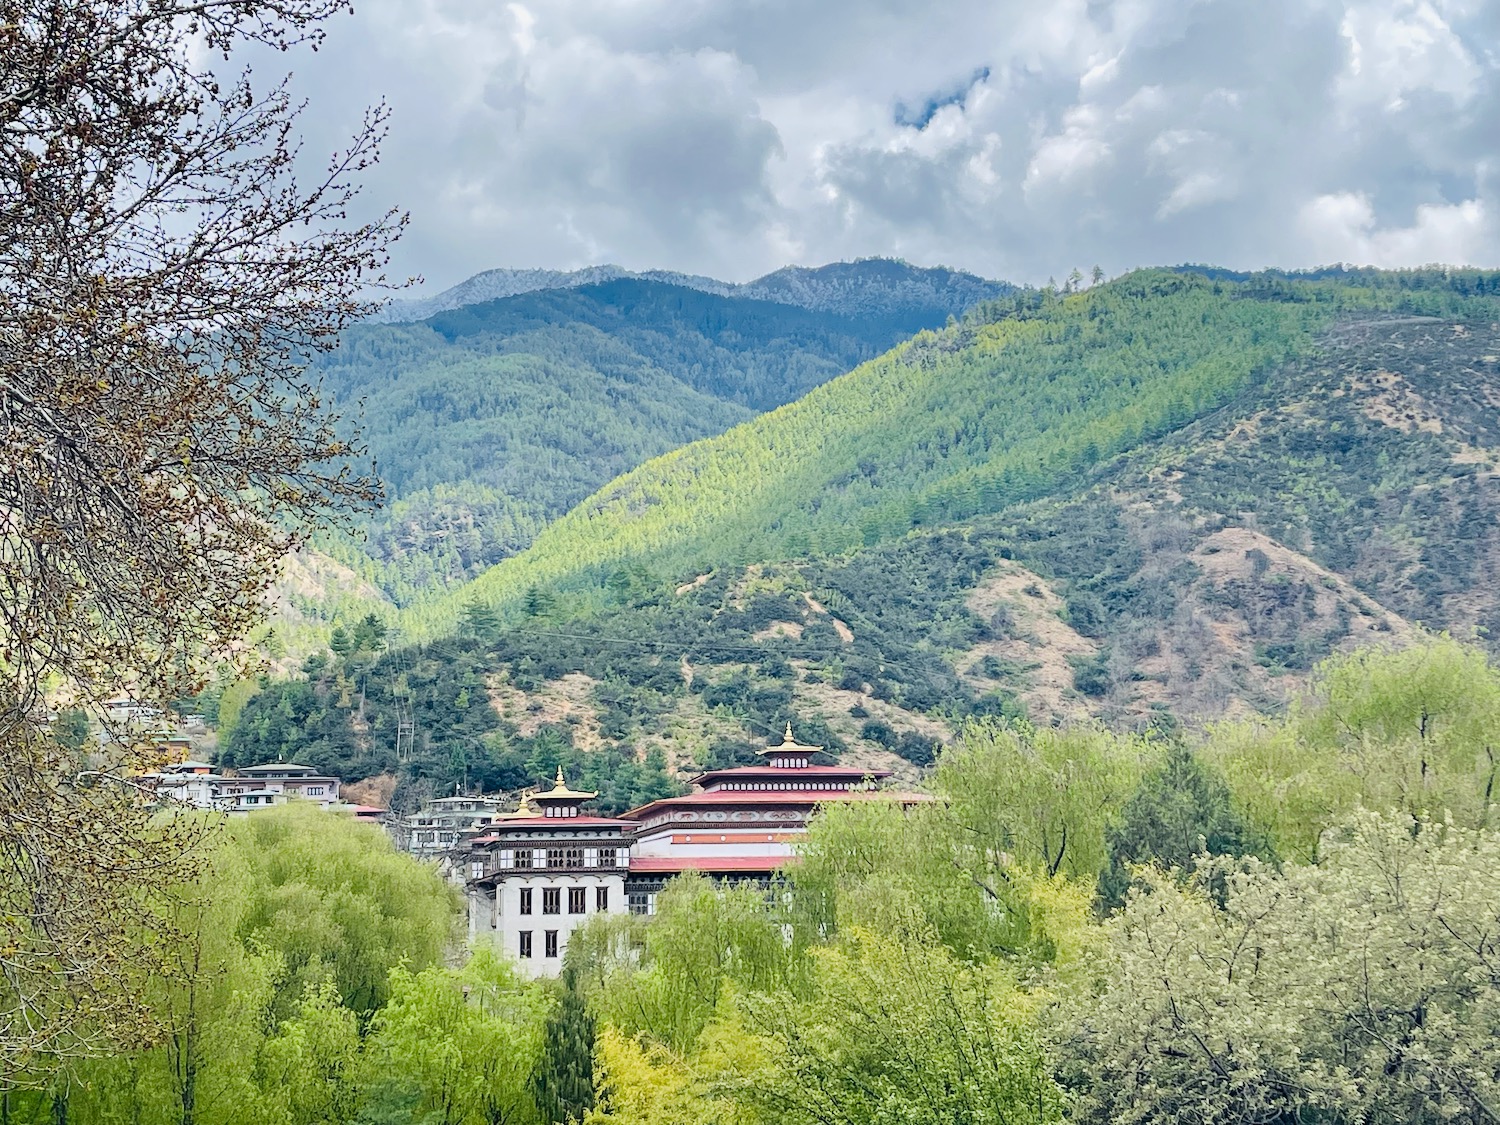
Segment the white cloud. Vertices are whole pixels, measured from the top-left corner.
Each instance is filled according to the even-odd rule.
[[[1322,195],[1308,202],[1297,217],[1300,231],[1318,253],[1318,260],[1393,268],[1438,264],[1462,264],[1472,261],[1475,248],[1493,244],[1492,223],[1484,202],[1475,198],[1450,205],[1426,204],[1416,207],[1413,224],[1402,227],[1380,227],[1369,196],[1354,191]]]
[[[327,49],[305,65],[302,82],[315,104],[313,151],[331,149],[364,104],[386,94],[396,114],[387,155],[370,182],[371,206],[400,202],[413,213],[398,265],[424,272],[437,287],[496,265],[569,267],[604,260],[746,278],[786,263],[888,253],[1031,282],[1097,261],[1112,272],[1135,265],[1193,260],[1243,267],[1312,265],[1334,257],[1400,263],[1433,257],[1500,265],[1495,186],[1486,172],[1500,117],[1500,5],[1491,0],[1035,0],[755,0],[527,0],[491,5],[462,0],[365,0],[355,17],[336,20]]]

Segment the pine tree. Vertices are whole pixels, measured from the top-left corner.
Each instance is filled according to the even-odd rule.
[[[1110,864],[1100,880],[1101,897],[1112,907],[1122,904],[1132,880],[1130,865],[1150,862],[1165,869],[1189,870],[1199,855],[1224,856],[1257,855],[1264,859],[1275,859],[1270,842],[1235,809],[1227,782],[1216,768],[1199,760],[1184,744],[1172,745],[1163,764],[1145,776],[1124,809],[1121,821],[1109,834]]]
[[[558,1125],[580,1121],[594,1105],[593,1069],[592,1064],[595,1040],[595,1022],[577,985],[574,971],[571,967],[564,970],[562,997],[546,1023],[541,1060],[533,1075],[535,1102],[545,1121]]]

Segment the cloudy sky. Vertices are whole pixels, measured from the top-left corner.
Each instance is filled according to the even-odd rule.
[[[330,147],[366,103],[385,97],[395,114],[383,161],[368,187],[371,202],[397,202],[412,214],[396,268],[425,275],[429,293],[493,266],[567,268],[606,262],[745,280],[781,266],[886,254],[1031,283],[1098,263],[1112,274],[1137,265],[1198,261],[1239,267],[1306,266],[1339,260],[1399,267],[1435,261],[1500,266],[1500,0],[662,0],[360,0],[357,13],[334,20],[323,52],[296,60],[297,83],[310,99],[309,148]]]

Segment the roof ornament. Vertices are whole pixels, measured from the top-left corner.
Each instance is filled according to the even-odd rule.
[[[790,720],[786,724],[784,736],[784,744],[794,744],[794,740],[792,730],[792,726]]]
[[[564,778],[562,764],[558,764],[555,781],[556,788],[561,789],[566,789]]]

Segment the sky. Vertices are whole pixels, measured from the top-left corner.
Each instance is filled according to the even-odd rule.
[[[654,0],[358,0],[356,12],[333,19],[322,51],[294,58],[295,85],[309,100],[304,129],[309,154],[331,151],[368,104],[384,99],[393,113],[381,164],[366,178],[368,206],[400,205],[412,217],[393,269],[424,276],[429,294],[490,267],[570,269],[603,262],[747,280],[783,266],[887,255],[1029,284],[1099,265],[1110,275],[1141,265],[1199,262],[1239,268],[1306,267],[1338,261],[1394,267],[1435,262],[1500,266],[1500,0]]]

